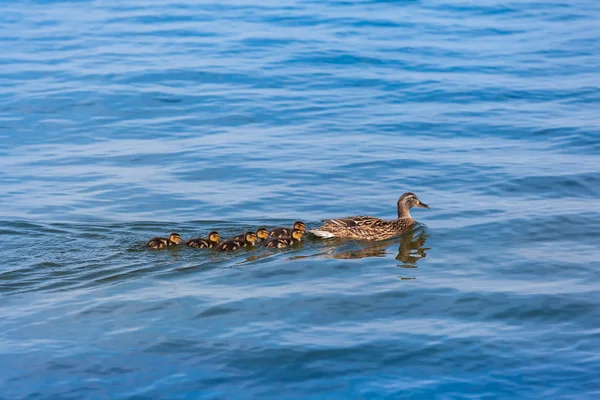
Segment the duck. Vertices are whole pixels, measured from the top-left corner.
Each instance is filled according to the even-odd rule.
[[[178,233],[172,232],[168,238],[159,237],[155,237],[151,239],[147,242],[146,246],[153,249],[162,249],[171,246],[177,245],[182,241],[181,237]]]
[[[230,251],[234,251],[244,247],[253,247],[257,238],[256,233],[250,231],[245,233],[244,239],[241,240],[237,239],[233,240],[233,239],[228,240],[220,244],[217,248],[218,251],[223,252]]]
[[[197,248],[214,248],[218,246],[220,242],[220,234],[215,231],[209,233],[207,238],[193,238],[188,240],[183,243],[187,246]]]
[[[290,236],[285,238],[279,237],[271,238],[266,241],[264,246],[268,248],[282,248],[290,246],[296,244],[300,243],[304,232],[299,229],[293,229]]]
[[[269,236],[269,231],[264,227],[259,227],[256,231],[256,240],[257,242],[261,242],[268,238]],[[247,233],[242,233],[240,234],[235,236],[228,239],[226,240],[244,240]]]
[[[290,238],[293,229],[297,229],[303,232],[306,230],[306,225],[301,221],[295,221],[291,228],[284,227],[280,227],[272,228],[270,232],[269,231],[269,236],[273,238]]]
[[[342,238],[366,240],[385,240],[399,235],[409,230],[413,226],[414,222],[409,210],[414,207],[425,208],[430,209],[429,205],[421,202],[415,194],[411,192],[406,192],[400,196],[397,205],[398,218],[393,220],[386,220],[369,216],[356,216],[334,219],[325,220],[321,227],[308,231],[320,238]]]

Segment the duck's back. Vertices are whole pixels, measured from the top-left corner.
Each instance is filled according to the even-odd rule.
[[[194,238],[187,240],[185,243],[186,246],[197,248],[210,248],[212,247],[212,243],[208,240],[203,238]]]
[[[244,240],[245,236],[244,232],[235,236],[229,238],[228,237],[226,241],[240,241]]]
[[[156,237],[149,240],[146,245],[147,247],[155,249],[161,249],[167,247],[170,241],[166,238]]]
[[[269,232],[269,236],[273,238],[280,238],[289,237],[293,228],[281,227],[276,227],[278,228],[274,228]]]
[[[245,247],[245,242],[241,240],[227,240],[219,245],[216,250],[223,252],[230,251],[234,251],[239,249],[243,247]]]

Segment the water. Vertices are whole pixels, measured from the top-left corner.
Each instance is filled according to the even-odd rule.
[[[600,6],[593,0],[524,2],[419,1],[215,2],[137,0],[93,2],[41,1],[3,4],[0,19],[0,258],[0,399],[160,398],[361,399],[437,398],[506,399],[524,398],[593,399],[600,397],[600,310],[600,131],[598,124],[600,93]],[[410,189],[433,208],[414,210],[416,229],[397,239],[373,243],[307,240],[300,249],[219,254],[184,248],[150,252],[141,246],[150,237],[176,231],[186,238],[218,230],[224,237],[260,225],[275,226],[302,219],[312,228],[324,218],[363,214],[393,218],[397,196]]]

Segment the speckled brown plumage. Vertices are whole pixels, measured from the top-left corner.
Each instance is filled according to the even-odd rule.
[[[412,192],[408,192],[401,195],[397,203],[398,213],[398,218],[393,220],[384,220],[379,218],[367,216],[357,216],[335,219],[326,220],[322,227],[309,231],[317,236],[324,238],[343,238],[367,240],[383,240],[391,238],[400,234],[410,229],[414,223],[410,213],[410,208],[414,207],[429,208],[429,206],[423,203]]]

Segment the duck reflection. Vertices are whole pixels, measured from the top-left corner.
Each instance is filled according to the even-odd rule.
[[[415,268],[418,261],[427,256],[426,251],[431,249],[424,247],[427,240],[428,236],[422,227],[418,227],[408,232],[407,232],[400,237],[395,239],[377,243],[363,248],[336,252],[330,255],[332,258],[345,259],[352,259],[370,257],[384,257],[389,254],[386,250],[394,243],[399,243],[398,252],[395,258],[403,264],[399,266],[407,268]]]
[[[395,259],[405,264],[405,266],[414,265],[421,259],[427,257],[426,251],[431,249],[427,247],[424,247],[429,235],[425,233],[424,228],[420,227],[416,230],[412,230],[404,235],[401,239],[397,255]]]

